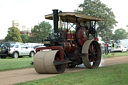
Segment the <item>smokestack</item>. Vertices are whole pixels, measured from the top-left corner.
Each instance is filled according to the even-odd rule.
[[[58,9],[53,9],[53,19],[54,29],[54,33],[58,33]]]

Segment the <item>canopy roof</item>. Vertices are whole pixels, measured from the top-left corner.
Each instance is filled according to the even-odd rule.
[[[101,21],[105,20],[105,19],[93,17],[92,16],[88,16],[86,15],[73,12],[62,12],[58,13],[58,16],[60,16],[62,21],[65,22],[76,23],[76,17],[78,22],[82,22],[86,20],[87,21]],[[53,14],[47,14],[49,15],[45,15],[45,19],[53,20]]]

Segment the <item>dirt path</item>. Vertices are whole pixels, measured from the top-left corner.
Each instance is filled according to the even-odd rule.
[[[35,72],[34,68],[30,68],[28,69],[15,70],[11,71],[0,72],[0,85],[11,85],[17,83],[24,82],[32,80],[38,80],[36,79],[46,78],[59,75],[60,74],[39,74]],[[128,56],[123,56],[125,57],[120,57],[110,58],[102,59],[102,62],[100,66],[106,66],[116,64],[124,63],[128,63]],[[65,73],[76,72],[81,71],[87,69],[82,65],[80,66],[75,67],[77,68],[70,69],[66,69]]]

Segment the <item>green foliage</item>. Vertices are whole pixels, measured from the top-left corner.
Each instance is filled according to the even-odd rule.
[[[23,43],[27,43],[29,39],[29,36],[26,34],[21,34],[21,36]]]
[[[114,28],[114,24],[115,26],[117,22],[115,19],[115,16],[113,12],[112,13],[111,8],[108,8],[107,5],[103,4],[100,0],[84,0],[84,2],[78,6],[78,9],[76,10],[75,11],[79,13],[87,15],[96,17],[101,18],[107,19],[104,21],[100,21],[96,24],[98,24],[97,27],[97,31],[99,36],[103,38],[101,39],[104,41],[109,41],[111,39],[112,35],[112,29]]]
[[[43,39],[50,33],[52,29],[50,28],[52,27],[48,22],[42,21],[43,22],[39,23],[39,25],[34,26],[34,28],[32,30],[33,37],[30,37],[29,42],[42,42],[42,38]]]
[[[31,81],[23,83],[15,84],[16,85],[127,85],[128,83],[128,63],[126,64],[115,65],[103,67],[95,69],[88,69],[84,71],[76,72],[65,74],[61,74],[57,76],[43,79]]]
[[[115,30],[114,34],[115,33],[113,36],[113,40],[118,41],[116,40],[126,39],[127,37],[127,35],[126,30],[125,30],[121,28],[116,30]]]
[[[12,28],[8,28],[8,33],[6,37],[5,36],[5,41],[11,41],[22,42],[21,35],[19,29],[15,27],[10,27]]]

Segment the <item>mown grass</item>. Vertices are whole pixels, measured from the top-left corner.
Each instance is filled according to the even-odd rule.
[[[18,58],[16,59],[12,58],[0,59],[0,71],[4,71],[17,69],[30,68],[34,66],[30,65],[30,64],[33,60],[33,58],[25,57],[23,58]]]
[[[128,52],[114,52],[114,55],[111,54],[113,53],[108,53],[108,55],[102,54],[102,58],[106,58],[117,57],[124,56],[128,56]]]
[[[15,84],[16,85],[128,85],[128,63],[126,64],[115,65],[111,66],[103,67],[95,69],[89,69],[84,71],[71,73],[65,74],[61,74],[57,76],[44,79],[36,80],[23,83]]]

